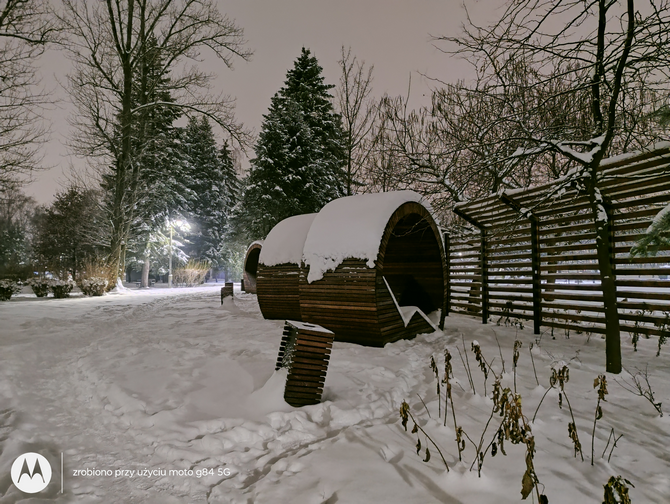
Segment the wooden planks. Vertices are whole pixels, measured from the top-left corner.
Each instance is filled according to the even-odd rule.
[[[482,311],[482,288],[488,289],[490,318],[500,317],[510,305],[518,318],[526,318],[532,305],[540,306],[541,326],[586,332],[603,332],[605,325],[599,266],[597,258],[595,224],[588,200],[570,189],[560,197],[552,193],[553,187],[549,185],[510,192],[514,205],[505,204],[505,194],[457,205],[459,213],[487,230],[486,250],[480,250],[480,238],[477,234],[461,235],[451,232],[448,254],[451,305],[453,311],[473,314]],[[645,257],[631,255],[632,248],[643,236],[654,218],[670,201],[670,148],[664,148],[603,162],[601,191],[607,203],[610,218],[611,262],[615,274],[621,330],[632,333],[670,336],[670,247],[661,245],[656,255]],[[533,251],[531,231],[535,234],[538,246]],[[530,215],[536,219],[537,229],[533,232]]]
[[[368,268],[364,260],[347,259],[334,270],[325,272],[322,279],[311,283],[307,283],[307,271],[303,270],[300,275],[300,307],[303,321],[320,325],[334,331],[336,340],[366,344],[379,340],[378,309],[375,297],[375,269]]]
[[[226,282],[224,286],[224,287],[221,288],[220,296],[221,294],[221,304],[223,304],[224,299],[229,296],[233,297],[233,283],[231,282]]]
[[[300,271],[299,293],[301,320],[321,325],[333,331],[337,340],[378,347],[399,339],[412,337],[421,332],[431,332],[435,330],[421,317],[412,319],[406,327],[384,281],[385,277],[400,306],[416,306],[426,313],[443,307],[444,301],[446,270],[443,254],[441,235],[430,215],[423,206],[411,201],[400,206],[390,218],[381,240],[375,268],[368,267],[365,260],[349,258],[345,260],[333,271],[327,271],[321,280],[308,283],[306,269]]]
[[[288,372],[285,388],[284,397],[287,403],[295,407],[316,404],[320,402],[324,386],[334,335],[331,331],[317,325],[286,320],[275,369],[286,368]]]
[[[299,276],[302,269],[297,265],[291,263],[273,266],[258,265],[257,278],[257,293],[259,305],[263,316],[267,319],[287,319],[301,321],[302,317],[300,309]]]

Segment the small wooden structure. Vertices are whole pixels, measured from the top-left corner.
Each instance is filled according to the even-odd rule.
[[[304,214],[287,218],[276,225],[270,232],[264,242],[260,254],[256,279],[259,306],[263,315],[266,319],[278,319],[301,320],[299,294],[299,280],[304,242],[316,214]]]
[[[262,251],[258,275],[258,300],[265,318],[290,319],[320,325],[334,332],[336,340],[380,347],[392,341],[434,331],[435,327],[425,314],[443,308],[446,273],[441,234],[428,208],[423,204],[421,196],[411,190],[385,193],[359,195],[334,200],[311,218],[307,229],[279,224],[270,233]],[[279,227],[294,229],[294,236],[302,240],[301,254],[295,253],[291,263],[276,264],[269,268],[263,266],[263,257],[273,235]]]
[[[285,387],[284,398],[287,403],[295,407],[320,403],[323,390],[334,336],[332,332],[316,325],[287,320],[285,325],[275,369],[288,368],[288,374]]]
[[[595,225],[588,198],[572,189],[557,194],[555,182],[522,190],[509,191],[457,205],[454,212],[477,228],[478,233],[460,234],[453,233],[445,239],[448,267],[447,312],[480,313],[483,322],[512,318],[532,321],[535,333],[540,334],[542,326],[568,331],[605,333],[605,321],[599,266],[597,261]],[[670,246],[661,247],[656,255],[645,257],[631,256],[631,249],[643,236],[656,215],[670,203],[670,143],[649,150],[603,160],[600,167],[600,187],[610,222],[611,264],[615,274],[621,330],[640,335],[670,336]]]
[[[221,304],[223,304],[224,299],[229,296],[233,298],[234,292],[234,286],[233,282],[226,282],[224,286],[224,287],[221,288]]]
[[[257,281],[256,281],[259,258],[263,242],[259,241],[254,241],[249,247],[245,255],[242,285],[242,290],[245,292],[254,294],[257,292],[256,287]]]

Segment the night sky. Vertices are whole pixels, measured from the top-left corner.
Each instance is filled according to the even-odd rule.
[[[431,86],[439,85],[425,76],[451,82],[470,75],[469,64],[443,53],[435,47],[433,37],[457,34],[465,17],[465,11],[460,0],[258,0],[219,0],[220,9],[244,29],[247,47],[255,52],[250,62],[237,59],[232,70],[228,69],[219,61],[204,54],[207,69],[218,75],[214,91],[221,91],[237,99],[236,117],[257,133],[272,96],[283,84],[287,71],[299,55],[302,46],[309,48],[323,66],[326,83],[337,84],[340,75],[337,63],[343,45],[361,60],[374,65],[373,94],[378,97],[386,93],[392,95],[407,94],[409,78],[411,74],[411,105],[416,106],[427,103]],[[44,112],[45,121],[52,132],[50,141],[45,145],[43,165],[51,168],[34,174],[34,182],[25,188],[26,193],[36,198],[39,203],[48,203],[72,176],[72,171],[83,174],[86,164],[84,160],[69,156],[67,146],[69,127],[67,119],[74,111],[61,84],[65,84],[69,63],[63,54],[51,49],[40,61],[43,87],[53,91],[54,105]],[[478,0],[467,0],[467,8],[473,18],[482,21],[495,19],[497,12],[490,7],[497,2]],[[242,166],[248,166],[248,160],[242,159]],[[253,150],[246,153],[253,158]]]

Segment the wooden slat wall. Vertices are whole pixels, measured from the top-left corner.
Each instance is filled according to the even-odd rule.
[[[630,333],[653,335],[670,334],[670,248],[661,249],[655,257],[630,257],[631,247],[641,238],[657,213],[670,202],[670,150],[666,149],[658,155],[646,154],[620,161],[606,163],[602,193],[611,202],[612,234],[614,245],[612,256],[616,275],[621,329]],[[604,312],[595,244],[594,225],[588,203],[583,197],[573,194],[551,202],[540,203],[547,193],[536,188],[512,195],[522,208],[531,210],[538,221],[539,235],[541,295],[541,325],[564,330],[604,334]],[[509,315],[522,319],[533,319],[532,302],[530,220],[494,196],[484,200],[461,206],[459,210],[486,229],[487,243],[485,258],[488,272],[488,306],[491,323]],[[450,310],[475,315],[481,311],[481,238],[479,234],[461,235],[451,234],[449,248]]]
[[[265,319],[279,319],[302,320],[300,308],[299,287],[300,266],[293,264],[284,264],[270,267],[259,263],[257,274],[257,291],[259,306]]]
[[[487,242],[487,247],[485,259],[488,266],[488,284],[489,300],[488,305],[489,313],[493,320],[502,322],[507,317],[514,317],[525,320],[532,320],[533,311],[530,226],[528,222],[524,222],[517,227],[509,229],[506,234],[489,234]]]
[[[452,237],[450,247],[448,251],[450,268],[449,280],[450,284],[450,310],[471,314],[481,313],[481,272],[480,237]]]
[[[368,268],[364,260],[347,259],[334,270],[326,272],[322,279],[311,283],[307,282],[307,271],[303,269],[300,273],[299,290],[300,307],[303,321],[320,325],[334,332],[336,340],[359,343],[364,345],[379,346],[380,333],[375,292],[375,269]]]

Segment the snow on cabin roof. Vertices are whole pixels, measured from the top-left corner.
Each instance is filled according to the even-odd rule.
[[[312,213],[293,216],[283,220],[276,225],[270,232],[264,241],[259,258],[259,263],[268,266],[274,266],[287,263],[296,264],[300,264],[303,254],[303,248],[308,232],[317,213]]]
[[[369,268],[374,267],[383,233],[392,214],[405,202],[419,202],[431,212],[430,207],[417,192],[407,190],[401,191],[357,195],[336,199],[327,204],[315,217],[304,244],[303,259],[309,268],[308,283],[321,279],[326,271],[333,270],[347,258],[365,259]]]
[[[264,240],[256,240],[252,242],[251,242],[247,248],[247,252],[248,251],[253,247],[256,245],[260,245],[262,249],[262,247],[264,242]]]

